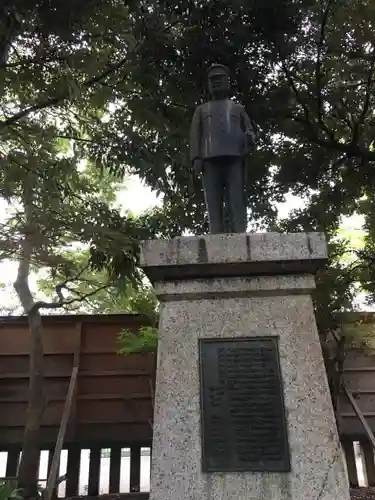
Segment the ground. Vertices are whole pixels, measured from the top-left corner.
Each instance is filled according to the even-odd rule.
[[[375,488],[360,488],[358,489],[352,489],[351,492],[351,499],[354,500],[375,500]]]

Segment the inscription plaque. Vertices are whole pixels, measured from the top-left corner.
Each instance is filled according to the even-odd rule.
[[[278,347],[278,338],[274,337],[259,338],[219,339],[205,339],[200,342],[201,394],[202,456],[203,472],[234,472],[239,471],[290,472],[290,460]]]

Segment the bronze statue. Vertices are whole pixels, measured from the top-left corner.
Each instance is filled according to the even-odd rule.
[[[212,234],[227,232],[237,233],[246,232],[247,215],[246,210],[245,183],[245,155],[255,142],[255,133],[250,119],[242,105],[229,99],[230,82],[228,68],[219,64],[213,64],[208,71],[208,77],[209,89],[212,100],[197,107],[192,120],[190,136],[190,156],[195,172],[202,173],[206,204],[208,212],[210,232]],[[224,201],[226,201],[229,214],[229,231],[224,231]]]

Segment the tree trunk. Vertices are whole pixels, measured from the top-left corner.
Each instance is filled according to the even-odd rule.
[[[30,349],[29,392],[28,405],[21,460],[18,473],[18,487],[22,489],[24,498],[30,498],[37,496],[37,477],[39,465],[40,451],[40,427],[45,406],[44,391],[43,364],[43,351],[41,335],[42,331],[41,318],[38,311],[29,316],[30,338]]]
[[[0,15],[1,19],[0,23],[1,27],[0,46],[0,67],[3,68],[5,67],[8,61],[12,45],[15,41],[21,25],[21,22],[19,17],[14,6],[12,6],[12,2],[6,2],[2,1],[0,7]]]
[[[18,274],[14,286],[20,301],[28,318],[30,333],[29,383],[28,404],[21,460],[18,471],[18,487],[22,489],[24,498],[37,497],[37,477],[39,465],[40,449],[40,430],[43,413],[45,408],[44,387],[44,366],[42,336],[42,319],[39,311],[35,304],[29,285],[30,264],[34,247],[33,243],[35,231],[33,227],[33,183],[30,177],[25,184],[24,191],[24,203],[26,223],[25,232],[22,242],[22,255],[19,263]]]

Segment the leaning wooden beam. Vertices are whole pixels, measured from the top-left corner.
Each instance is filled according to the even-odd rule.
[[[370,428],[362,412],[358,406],[351,392],[344,386],[343,389],[350,402],[351,403],[356,414],[361,422],[362,425],[374,449],[375,449],[375,437]]]
[[[60,457],[64,440],[72,403],[77,377],[78,371],[78,366],[73,367],[73,368],[69,386],[62,417],[56,444],[52,461],[50,473],[48,479],[44,497],[45,497],[45,500],[51,500],[52,494],[56,484],[58,469],[60,462]]]

